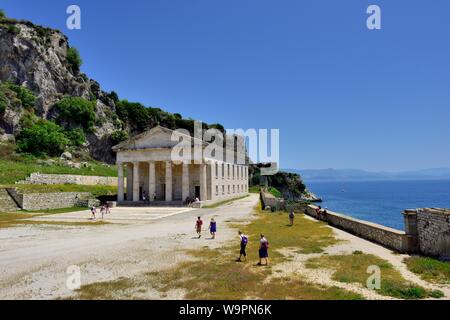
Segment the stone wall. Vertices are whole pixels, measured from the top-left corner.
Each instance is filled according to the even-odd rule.
[[[118,186],[118,178],[116,177],[89,176],[79,175],[50,174],[49,174],[32,173],[26,180],[17,183],[24,184],[42,184],[47,185],[64,184],[87,185],[95,185]]]
[[[404,214],[405,218],[405,227],[408,233],[416,243],[417,249],[419,252],[425,255],[437,257],[446,260],[450,260],[450,210],[446,209],[430,208],[421,208],[423,209],[409,210],[405,210]]]
[[[261,191],[260,193],[261,199],[263,206],[263,208],[269,207],[277,210],[281,210],[284,209],[284,201],[281,200],[277,198],[270,193],[269,192]]]
[[[91,193],[87,192],[64,192],[60,193],[38,193],[18,194],[18,198],[19,196],[22,209],[32,211],[40,210],[53,209],[67,208],[77,206],[82,206],[82,207],[86,205],[86,200],[92,197]]]
[[[380,244],[388,248],[401,252],[409,252],[408,243],[406,240],[406,236],[405,232],[374,223],[357,219],[341,214],[329,211],[325,214],[318,216],[316,212],[316,206],[310,205],[306,207],[306,213],[314,218],[322,220],[333,226],[363,238]]]

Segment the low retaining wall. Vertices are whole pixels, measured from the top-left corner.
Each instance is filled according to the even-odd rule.
[[[72,192],[50,193],[34,193],[22,194],[18,193],[13,189],[8,189],[8,192],[14,199],[23,210],[35,211],[39,210],[56,209],[67,208],[77,206],[83,207],[88,206],[92,203],[89,199],[93,196],[88,192]]]
[[[414,248],[410,248],[405,232],[374,223],[357,219],[341,214],[329,211],[325,214],[319,217],[316,212],[316,206],[308,205],[305,213],[317,219],[328,222],[331,225],[365,239],[378,243],[388,248],[401,252],[411,252]]]
[[[269,207],[272,209],[279,210],[283,210],[284,208],[284,201],[281,200],[277,198],[270,193],[269,192],[261,191],[260,194],[261,200],[264,208]]]
[[[79,175],[50,174],[32,173],[26,180],[18,182],[20,184],[45,184],[49,185],[62,184],[89,185],[95,185],[118,186],[118,177],[89,176]]]

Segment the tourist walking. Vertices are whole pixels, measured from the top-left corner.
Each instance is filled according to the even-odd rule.
[[[294,222],[295,215],[294,213],[294,209],[292,208],[290,209],[289,218],[290,222],[290,226],[293,226]]]
[[[101,219],[103,220],[105,212],[106,212],[106,208],[105,205],[102,205],[100,211],[101,215]]]
[[[215,235],[217,230],[216,221],[213,219],[215,218],[211,218],[210,224],[209,227],[210,233],[212,237],[211,238],[211,239],[215,239]]]
[[[201,238],[201,234],[203,222],[201,219],[201,217],[199,216],[196,222],[195,227],[199,239]]]
[[[97,207],[93,206],[91,208],[92,219],[95,220],[96,218],[96,208]]]
[[[240,242],[240,253],[239,257],[236,261],[240,263],[243,256],[246,262],[246,255],[247,257],[246,251],[246,247],[248,243],[248,237],[245,235],[240,231],[238,231]]]
[[[110,207],[108,203],[108,202],[105,204],[106,214],[110,214]]]
[[[268,253],[269,243],[268,241],[262,233],[260,236],[259,261],[258,265],[262,265],[262,261],[264,258],[265,262],[265,265],[268,265]]]

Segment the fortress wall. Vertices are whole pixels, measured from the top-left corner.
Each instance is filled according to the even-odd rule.
[[[22,195],[22,209],[31,211],[53,209],[67,208],[77,206],[85,206],[86,200],[93,196],[88,192],[61,192],[59,193],[30,193]]]
[[[306,213],[315,218],[327,222],[331,225],[360,237],[380,244],[388,248],[401,252],[409,252],[408,243],[406,240],[406,234],[405,232],[367,221],[357,219],[341,214],[329,211],[324,215],[318,216],[315,210],[317,207],[312,205],[306,206]]]
[[[438,257],[445,260],[450,260],[450,210],[446,209],[428,208],[424,208],[415,210],[415,213],[417,221],[415,224],[417,228],[416,233],[419,251],[423,254],[426,255]],[[413,215],[412,210],[407,210],[405,214]]]
[[[25,184],[45,184],[49,185],[62,184],[90,185],[118,186],[118,178],[116,177],[91,176],[77,175],[53,174],[47,174],[33,173],[25,180],[18,183]]]

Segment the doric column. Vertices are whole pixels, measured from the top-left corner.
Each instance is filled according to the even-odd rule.
[[[189,177],[189,164],[187,163],[183,163],[182,166],[182,200],[185,201],[188,196],[189,198],[189,184],[190,186]]]
[[[128,163],[127,166],[127,195],[126,200],[128,201],[132,201],[133,197],[133,165],[132,163]]]
[[[118,196],[117,200],[120,202],[124,201],[124,176],[123,167],[123,163],[118,163]]]
[[[201,165],[200,163],[200,200],[202,201],[206,201],[207,199],[207,167],[206,163],[202,163]]]
[[[134,162],[133,165],[133,202],[137,202],[140,200],[139,187],[140,183],[139,182],[139,162]]]
[[[154,198],[156,190],[156,176],[155,163],[154,161],[150,161],[149,164],[149,199],[150,201],[154,201]]]
[[[165,173],[166,177],[165,179],[166,183],[165,182],[166,186],[165,200],[168,201],[172,201],[172,165],[171,161],[166,161],[166,169]]]

